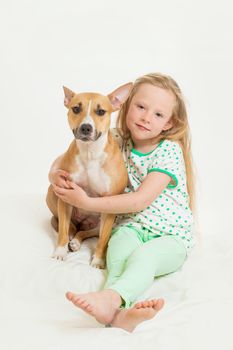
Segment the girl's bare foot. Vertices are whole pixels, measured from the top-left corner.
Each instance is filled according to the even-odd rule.
[[[67,292],[66,295],[67,299],[73,303],[76,306],[80,308],[87,313],[96,318],[97,321],[103,324],[107,324],[111,323],[113,319],[115,314],[122,302],[122,300],[119,294],[113,290],[107,289],[100,292],[93,292],[82,294],[75,294],[71,292]]]
[[[162,299],[152,299],[154,300],[140,302],[136,304],[131,308],[130,309],[126,309],[118,310],[111,324],[112,328],[113,327],[121,328],[129,332],[131,332],[135,329],[137,325],[144,321],[148,320],[152,318],[156,315],[158,311],[160,311],[164,305],[164,300]]]

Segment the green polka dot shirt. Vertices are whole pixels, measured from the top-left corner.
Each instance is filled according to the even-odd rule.
[[[122,150],[128,173],[128,185],[124,192],[135,192],[150,172],[159,172],[164,173],[170,176],[171,180],[167,187],[146,209],[139,212],[123,214],[117,215],[115,226],[131,226],[145,231],[145,235],[148,235],[148,240],[154,237],[166,235],[173,235],[181,239],[188,252],[193,247],[194,243],[193,234],[193,218],[192,213],[189,207],[189,199],[186,184],[186,176],[185,165],[183,157],[183,153],[179,143],[168,140],[162,140],[156,148],[152,152],[145,154],[139,152],[133,148],[132,140],[128,142],[123,148],[121,138],[116,129],[112,129],[112,133],[118,142]]]

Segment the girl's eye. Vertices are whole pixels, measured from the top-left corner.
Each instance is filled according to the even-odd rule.
[[[158,118],[163,118],[163,115],[159,113],[156,113],[156,116],[160,117]]]
[[[139,105],[136,106],[140,109],[144,109],[144,106],[143,106],[139,104]]]

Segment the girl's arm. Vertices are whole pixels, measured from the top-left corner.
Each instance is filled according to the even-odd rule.
[[[146,208],[154,201],[167,186],[171,179],[169,175],[158,172],[150,172],[147,176],[136,192],[126,193],[112,196],[100,197],[95,198],[87,196],[86,192],[80,187],[72,182],[68,182],[71,188],[72,189],[65,189],[54,185],[54,191],[59,198],[73,206],[93,212],[114,214],[138,212]]]

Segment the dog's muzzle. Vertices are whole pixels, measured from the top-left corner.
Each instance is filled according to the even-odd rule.
[[[85,142],[88,141],[96,141],[102,134],[102,132],[97,132],[97,130],[96,129],[94,133],[93,126],[90,124],[82,124],[77,128],[72,130],[75,137],[75,138]]]

